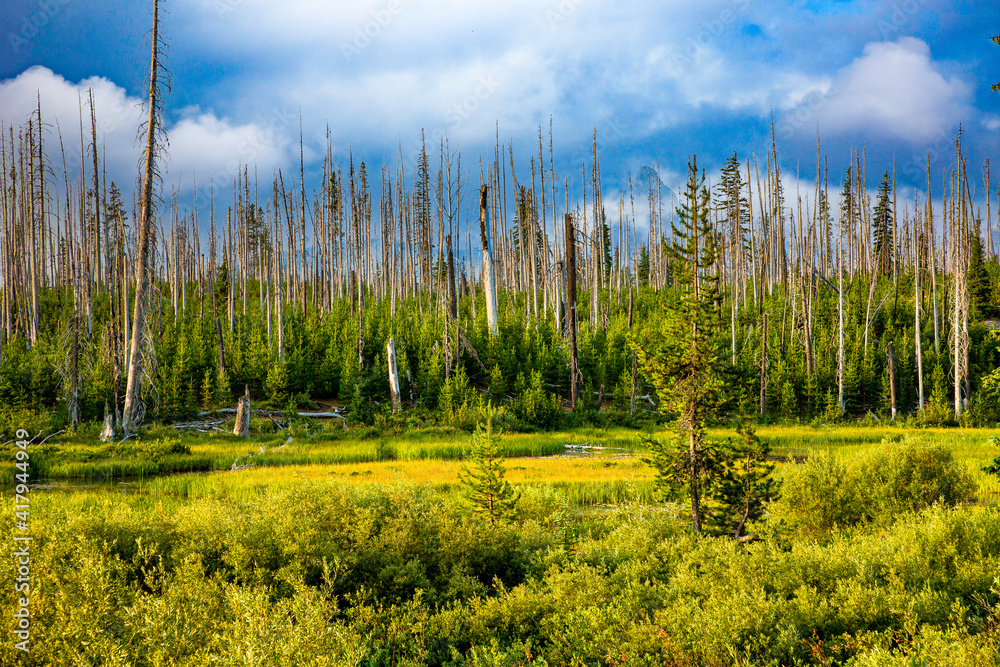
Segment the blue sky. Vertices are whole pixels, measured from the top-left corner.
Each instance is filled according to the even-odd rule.
[[[277,169],[298,172],[299,109],[303,119],[309,185],[315,185],[328,128],[336,156],[345,162],[350,151],[374,173],[414,147],[423,128],[430,139],[445,136],[469,168],[492,154],[497,128],[502,143],[513,143],[520,177],[537,148],[538,125],[554,127],[556,171],[571,182],[571,199],[579,196],[580,162],[587,159],[594,129],[598,131],[606,206],[611,216],[622,183],[648,165],[659,165],[665,185],[676,185],[692,152],[712,176],[731,153],[764,159],[773,116],[782,170],[808,184],[815,178],[817,128],[831,169],[831,190],[841,180],[853,147],[864,147],[870,188],[894,163],[902,186],[921,186],[927,153],[932,152],[937,184],[954,157],[947,151],[961,123],[975,170],[1000,149],[1000,96],[988,89],[1000,79],[1000,49],[988,41],[1000,31],[1000,4],[991,1],[887,0],[666,0],[512,0],[503,3],[409,0],[342,2],[239,0],[166,0],[162,31],[167,36],[172,85],[167,115],[171,146],[164,188],[181,187],[181,201],[193,200],[191,183],[228,182],[240,163],[255,163],[264,182]],[[17,0],[0,5],[0,121],[20,126],[40,94],[44,116],[63,132],[71,156],[78,131],[78,95],[93,87],[110,176],[132,187],[139,150],[134,139],[147,67],[148,3],[68,0]],[[468,176],[478,186],[478,168]]]

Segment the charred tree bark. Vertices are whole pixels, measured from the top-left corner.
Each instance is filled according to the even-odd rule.
[[[488,193],[488,186],[484,184],[481,188],[480,197],[480,227],[483,256],[483,275],[487,314],[488,329],[491,335],[497,335],[497,315],[496,292],[493,261],[492,239],[489,214]]]
[[[133,431],[141,422],[144,410],[140,396],[142,368],[143,364],[142,350],[145,327],[145,306],[149,267],[149,250],[151,230],[153,223],[153,189],[156,170],[157,128],[160,122],[161,99],[158,62],[160,46],[158,32],[159,0],[154,0],[149,93],[141,213],[136,261],[136,288],[128,376],[122,427],[127,432]]]
[[[895,421],[897,413],[897,401],[895,363],[895,356],[892,342],[890,340],[886,347],[888,366],[890,393],[891,419]]]
[[[236,418],[233,431],[234,435],[245,438],[249,437],[250,427],[250,418],[251,408],[248,388],[246,386],[244,394],[240,398],[238,402]]]
[[[567,302],[567,321],[570,337],[570,400],[574,411],[579,399],[577,345],[577,266],[575,246],[575,232],[570,214],[565,214],[566,261]]]
[[[387,344],[387,354],[389,381],[393,413],[398,413],[401,406],[401,397],[398,373],[397,369],[394,338],[390,338]]]

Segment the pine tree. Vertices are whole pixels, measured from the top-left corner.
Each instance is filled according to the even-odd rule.
[[[462,465],[459,472],[459,480],[465,488],[465,495],[471,503],[475,512],[486,517],[491,527],[495,527],[498,523],[513,516],[520,496],[505,478],[506,469],[500,454],[499,432],[493,430],[493,421],[497,414],[490,404],[484,410],[485,422],[478,423],[472,439],[469,459],[472,466]]]
[[[890,201],[891,187],[888,171],[886,171],[883,176],[878,190],[877,201],[872,220],[873,234],[873,241],[876,269],[880,275],[891,275],[893,270],[893,227],[894,223]]]
[[[853,184],[853,166],[849,166],[845,175],[841,197],[840,226],[842,235],[849,230],[855,217],[855,202]]]
[[[612,245],[610,227],[607,220],[605,211],[602,206],[600,215],[601,221],[599,232],[601,236],[600,246],[603,250],[603,280],[606,282],[610,281],[612,265],[612,256],[611,251]]]
[[[750,211],[749,204],[743,193],[744,186],[738,157],[735,150],[721,170],[721,181],[717,188],[717,200],[720,213],[720,223],[724,223],[727,235],[726,242],[729,246],[731,255],[730,260],[735,266],[744,258],[747,248],[747,235],[750,224]]]
[[[970,313],[973,319],[981,319],[995,315],[995,310],[991,302],[991,290],[990,278],[984,262],[982,242],[978,232],[968,234],[968,244],[969,262],[966,274],[967,290],[969,298]]]
[[[721,326],[718,296],[718,276],[713,273],[716,255],[715,238],[709,218],[710,199],[703,174],[698,173],[695,156],[689,163],[689,176],[681,206],[677,208],[678,222],[672,223],[673,242],[667,249],[673,265],[675,281],[680,291],[678,306],[665,317],[659,332],[646,344],[637,346],[637,355],[645,374],[658,392],[660,411],[678,414],[676,450],[659,458],[659,476],[666,484],[686,484],[691,500],[693,530],[701,531],[702,517],[701,497],[706,476],[711,473],[712,448],[704,443],[704,426],[708,417],[720,407],[723,400],[724,384],[722,378],[725,362],[712,336]]]
[[[775,464],[767,462],[771,447],[759,439],[748,417],[744,415],[737,426],[738,439],[728,445],[726,453],[727,462],[715,495],[722,504],[721,521],[723,527],[738,539],[742,536],[747,522],[756,520],[763,515],[765,502],[775,499],[777,495],[777,482],[771,477]]]
[[[936,361],[932,374],[931,381],[932,386],[927,405],[921,416],[923,423],[935,425],[945,425],[951,423],[953,414],[948,402],[948,391],[945,374],[940,355]]]
[[[648,286],[649,282],[650,263],[649,256],[649,252],[646,243],[642,243],[640,247],[639,259],[637,267],[638,277],[641,285]]]

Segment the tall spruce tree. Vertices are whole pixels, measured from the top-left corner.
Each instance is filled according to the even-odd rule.
[[[645,286],[649,284],[650,262],[648,249],[646,244],[642,243],[640,247],[639,258],[637,268],[639,283]]]
[[[747,236],[750,223],[749,214],[750,210],[748,200],[743,192],[744,186],[740,169],[741,164],[735,150],[721,170],[721,180],[717,188],[717,198],[720,222],[724,221],[727,241],[730,245],[731,252],[738,253],[741,257],[746,253],[747,245]],[[735,256],[730,259],[735,263],[739,260]]]
[[[891,185],[888,170],[883,175],[878,191],[877,200],[872,220],[873,238],[872,237],[876,265],[876,269],[880,275],[888,275],[893,273],[893,227],[894,223],[890,199],[891,191]]]
[[[689,176],[676,222],[672,222],[673,241],[666,249],[672,260],[674,279],[679,291],[678,304],[664,317],[661,328],[637,348],[638,360],[658,393],[660,411],[677,415],[675,448],[671,450],[660,444],[654,458],[660,482],[675,487],[686,486],[690,497],[693,530],[701,531],[703,511],[701,499],[707,479],[713,468],[713,449],[705,443],[705,424],[709,416],[721,406],[724,392],[723,373],[725,363],[713,335],[721,326],[718,277],[715,273],[716,243],[710,220],[710,196],[693,155],[689,165]]]

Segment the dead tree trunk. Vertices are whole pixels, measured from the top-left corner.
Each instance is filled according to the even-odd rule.
[[[762,342],[761,355],[760,388],[760,414],[762,417],[766,415],[767,408],[766,399],[767,375],[766,376],[768,363],[767,354],[767,313],[764,312],[762,318],[762,329],[761,338]]]
[[[577,280],[575,242],[575,235],[571,214],[565,214],[567,301],[567,322],[570,335],[570,397],[572,408],[575,410],[579,397],[579,391],[577,383],[578,371],[577,348]]]
[[[921,272],[919,238],[917,231],[917,226],[919,218],[915,215],[912,233],[913,237],[914,282],[914,304],[915,318],[914,341],[917,372],[918,396],[918,413],[923,411],[924,403],[923,363],[922,354],[920,313],[921,315],[921,297],[920,276]]]
[[[487,314],[488,329],[491,335],[495,335],[497,331],[497,314],[496,293],[493,260],[492,237],[490,226],[488,198],[487,199],[488,186],[484,184],[481,188],[480,210],[481,238],[483,254],[483,275]]]
[[[251,410],[248,387],[245,387],[244,395],[240,397],[238,402],[236,418],[233,431],[234,435],[245,438],[249,437],[250,427],[250,414]]]
[[[886,346],[886,350],[888,365],[890,392],[891,418],[894,422],[897,414],[897,399],[895,373],[895,358],[894,353],[893,344],[890,340]]]
[[[70,388],[68,404],[70,427],[75,430],[80,421],[79,412],[79,318],[78,313],[74,313],[72,320],[73,331],[70,368]]]
[[[158,37],[159,0],[154,0],[153,15],[153,27],[151,37],[151,55],[147,126],[144,162],[144,175],[138,245],[136,259],[136,288],[128,376],[122,427],[127,432],[131,432],[141,423],[144,411],[140,396],[141,379],[143,362],[142,350],[145,327],[145,306],[149,267],[149,250],[151,230],[153,223],[153,189],[156,170],[155,160],[157,151],[157,128],[160,122],[161,110],[161,98],[158,79],[159,71],[158,60],[160,48]]]
[[[104,425],[100,437],[101,442],[110,442],[115,438],[114,419],[114,414],[110,412],[108,404],[106,402],[105,407]]]
[[[387,354],[389,381],[393,413],[398,413],[400,409],[401,397],[395,351],[394,338],[390,338],[387,344]]]
[[[838,386],[838,405],[840,413],[843,414],[845,410],[844,387],[845,363],[844,336],[843,271],[843,265],[844,259],[841,255],[841,250],[839,242],[837,251],[838,271],[838,320],[839,324],[838,333],[837,380]]]

